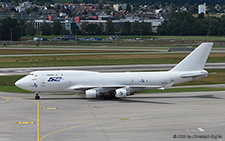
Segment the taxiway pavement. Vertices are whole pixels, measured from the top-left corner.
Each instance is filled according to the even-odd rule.
[[[150,141],[185,141],[189,140],[202,141],[221,141],[225,140],[225,91],[217,91],[215,92],[185,92],[181,93],[145,94],[137,94],[133,96],[125,98],[113,100],[90,99],[86,99],[79,95],[61,95],[41,94],[41,99],[37,101],[33,99],[34,94],[12,93],[0,92],[0,141],[7,141],[69,141],[73,140],[80,141]]]

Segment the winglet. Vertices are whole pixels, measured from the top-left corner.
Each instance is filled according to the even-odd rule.
[[[192,71],[203,70],[204,67],[210,53],[211,49],[213,45],[213,43],[211,42],[207,43],[203,43],[200,45],[185,58],[178,64],[172,69],[169,71]]]

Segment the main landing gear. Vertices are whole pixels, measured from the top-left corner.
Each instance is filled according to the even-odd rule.
[[[40,97],[37,92],[35,98],[36,100],[40,99]]]

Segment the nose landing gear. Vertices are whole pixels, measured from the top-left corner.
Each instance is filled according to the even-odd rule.
[[[40,97],[37,92],[35,98],[36,100],[40,99]]]

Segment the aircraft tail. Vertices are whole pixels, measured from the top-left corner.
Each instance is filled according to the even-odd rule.
[[[178,64],[172,69],[169,71],[194,71],[203,70],[204,67],[211,50],[211,49],[213,45],[213,43],[209,42],[207,43],[203,43],[200,45],[186,57]]]

